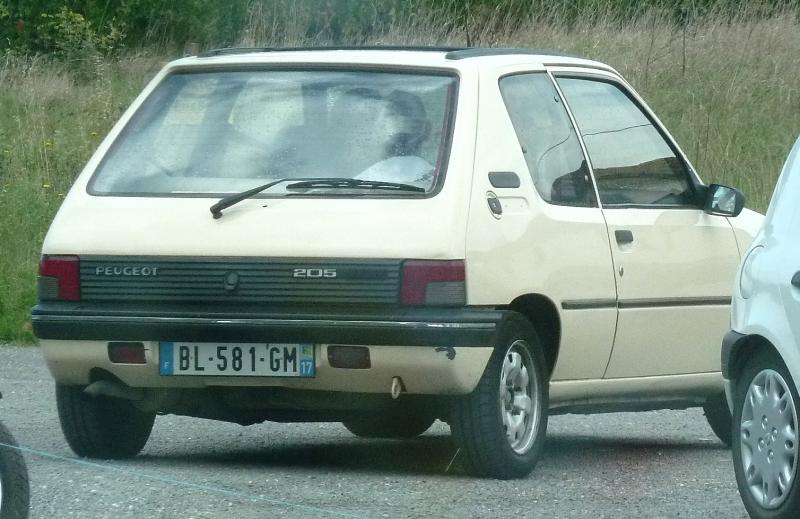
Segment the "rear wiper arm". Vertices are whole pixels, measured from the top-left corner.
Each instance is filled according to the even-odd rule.
[[[408,184],[380,181],[366,180],[350,178],[320,178],[318,179],[307,179],[292,183],[286,186],[286,190],[297,189],[322,188],[344,188],[365,189],[388,190],[416,192],[425,193],[424,188]]]
[[[293,180],[284,178],[273,181],[242,192],[225,197],[221,199],[210,207],[210,211],[214,219],[219,219],[222,215],[222,211],[244,200],[252,197],[269,188],[281,183],[291,180]]]
[[[223,210],[254,196],[276,185],[293,180],[298,180],[288,185],[285,189],[305,189],[318,187],[339,188],[376,189],[418,192],[425,192],[424,188],[406,184],[345,178],[321,178],[308,178],[302,179],[282,178],[248,190],[222,198],[210,207],[210,211],[214,219],[220,219]]]

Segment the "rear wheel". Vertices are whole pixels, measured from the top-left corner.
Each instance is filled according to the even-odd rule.
[[[155,418],[155,413],[139,411],[131,401],[107,397],[92,397],[84,393],[85,387],[56,384],[56,397],[59,417],[63,433],[72,450],[79,456],[106,459],[122,459],[136,456],[142,449],[148,440]]]
[[[726,446],[730,447],[731,443],[733,421],[725,393],[722,392],[707,399],[703,407],[706,418],[711,428],[715,434]]]
[[[734,431],[732,449],[735,473],[740,496],[751,517],[758,519],[786,519],[800,517],[800,491],[798,487],[798,450],[800,446],[798,435],[798,393],[790,375],[781,359],[772,352],[765,351],[759,353],[748,362],[740,376],[735,380],[734,405]]]
[[[457,399],[451,422],[453,433],[468,471],[474,475],[506,479],[522,477],[530,473],[539,459],[545,439],[548,403],[548,376],[541,344],[532,325],[519,314],[514,314],[500,326],[495,350],[476,389],[470,394]]]
[[[343,425],[351,432],[357,436],[365,438],[394,438],[403,439],[416,437],[426,432],[435,421],[435,417],[425,414],[410,413],[406,415],[394,412],[390,413],[378,413],[373,416],[361,417],[344,421]]]

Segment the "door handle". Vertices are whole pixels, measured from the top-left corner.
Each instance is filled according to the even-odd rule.
[[[796,287],[800,288],[800,271],[799,271],[794,274],[794,275],[792,279],[791,284]]]
[[[615,238],[618,244],[622,245],[632,243],[634,239],[632,231],[628,230],[615,230]]]

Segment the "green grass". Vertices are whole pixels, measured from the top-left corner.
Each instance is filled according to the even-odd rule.
[[[76,83],[63,65],[49,63],[43,60],[9,57],[4,64],[0,63],[0,216],[0,342],[29,342],[34,340],[30,330],[29,313],[35,298],[35,277],[41,245],[48,226],[70,185],[102,138],[145,83],[159,69],[160,61],[152,58],[131,57],[100,64],[92,80]]]
[[[750,208],[765,210],[782,163],[800,128],[800,25],[796,13],[779,13],[753,22],[745,12],[736,20],[714,15],[683,30],[675,28],[666,16],[655,13],[624,25],[601,14],[569,28],[556,22],[535,23],[514,30],[501,18],[470,29],[472,44],[487,46],[519,46],[557,49],[607,62],[619,70],[637,89],[673,133],[705,182],[729,183],[745,191]],[[139,54],[83,63],[59,64],[40,58],[0,57],[0,311],[0,342],[32,342],[28,312],[35,300],[36,266],[44,234],[65,192],[110,126],[166,59],[160,55]],[[352,35],[353,40],[387,44],[466,44],[463,31],[447,32],[439,19],[415,19],[378,36]],[[280,37],[264,22],[254,18],[243,42],[252,45],[326,44],[294,37],[282,31]]]

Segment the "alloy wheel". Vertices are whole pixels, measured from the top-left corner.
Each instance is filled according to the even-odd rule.
[[[509,348],[504,357],[500,379],[499,395],[501,406],[502,419],[509,445],[514,452],[520,455],[526,454],[531,448],[539,426],[541,416],[539,395],[536,390],[538,383],[536,372],[533,366],[533,360],[529,351],[529,347],[525,341],[517,340]]]

